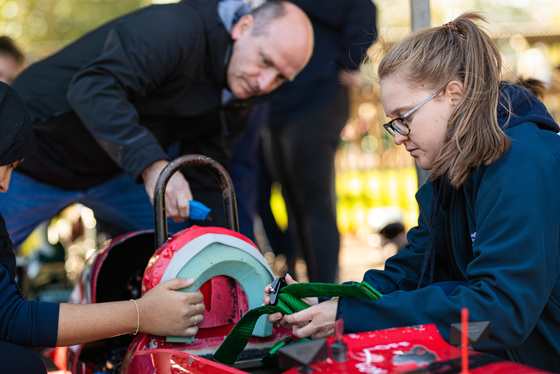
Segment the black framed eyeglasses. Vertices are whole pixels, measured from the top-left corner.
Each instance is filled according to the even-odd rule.
[[[409,111],[402,115],[390,121],[383,125],[386,131],[393,136],[396,132],[404,136],[410,135],[411,130],[409,126],[406,121],[409,116],[423,105],[436,96],[439,92],[436,92],[413,108]]]

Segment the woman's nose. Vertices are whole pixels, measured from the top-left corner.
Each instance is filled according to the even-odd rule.
[[[404,141],[408,139],[408,135],[403,135],[397,132],[395,132],[394,135],[394,142],[396,145],[400,145],[403,144]]]

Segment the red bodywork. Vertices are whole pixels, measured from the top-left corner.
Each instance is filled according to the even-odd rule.
[[[344,335],[343,340],[348,347],[347,362],[336,362],[330,358],[310,365],[314,373],[353,373],[392,374],[412,372],[417,373],[461,373],[461,349],[450,345],[443,339],[434,325],[428,324],[415,327],[407,327]],[[474,374],[499,374],[544,373],[542,371],[511,362],[499,361],[487,355],[473,351],[469,351],[469,373]],[[292,368],[284,374],[298,374],[298,368]],[[333,342],[334,338],[328,338],[329,347]]]
[[[271,335],[263,338],[252,337],[233,368],[209,360],[234,325],[248,309],[247,297],[236,281],[227,276],[216,275],[201,286],[206,310],[196,338],[192,343],[171,343],[162,337],[140,334],[135,337],[127,335],[75,346],[47,351],[49,356],[61,370],[66,369],[73,374],[116,373],[126,374],[241,373],[251,372],[258,373],[356,373],[381,374],[404,373],[506,373],[510,374],[543,373],[539,370],[509,362],[499,361],[481,353],[469,351],[469,370],[461,371],[461,349],[451,346],[444,341],[434,325],[426,325],[344,335],[342,339],[347,347],[346,361],[340,362],[326,356],[304,368],[280,368],[274,364],[274,355],[261,359],[274,345],[291,339],[291,332],[277,325],[273,326]],[[136,299],[160,281],[165,268],[176,251],[199,234],[196,227],[179,232],[167,241],[164,195],[165,186],[171,175],[181,167],[189,165],[205,166],[215,173],[222,187],[227,222],[232,230],[213,227],[202,230],[231,236],[242,241],[247,253],[260,262],[266,264],[259,250],[251,241],[239,234],[233,185],[226,171],[215,161],[200,155],[185,155],[171,162],[162,172],[158,180],[154,200],[155,230],[136,232],[117,238],[90,258],[76,285],[71,300],[76,303],[92,303]],[[331,338],[326,340],[330,349],[335,339]]]
[[[215,227],[205,228],[194,226],[174,235],[154,253],[154,235],[152,231],[144,231],[128,234],[117,238],[90,258],[76,285],[72,297],[73,303],[90,303],[126,300],[139,297],[141,293],[146,292],[159,282],[167,264],[175,252],[191,240],[206,233],[222,235],[226,234],[242,240],[254,247],[253,256],[263,256],[251,241],[240,234],[227,229]],[[168,343],[165,338],[140,334],[135,338],[128,335],[70,347],[66,353],[67,364],[65,368],[73,373],[86,374],[100,372],[106,365],[106,356],[120,350],[120,362],[129,346],[125,367],[136,350],[141,351],[139,357],[150,347],[157,347],[158,352],[175,350],[179,352],[187,352],[193,355],[209,357],[219,346],[235,324],[248,309],[247,297],[235,280],[226,276],[215,276],[201,286],[200,290],[203,294],[205,302],[204,321],[199,326],[199,331],[193,343]],[[277,324],[272,330],[272,335],[264,338],[252,337],[245,351],[250,356],[256,357],[269,349],[277,342],[291,337],[291,332]],[[134,369],[126,370],[122,373],[144,373]],[[110,366],[120,365],[118,357]],[[60,356],[60,349],[54,352]],[[161,318],[165,318],[164,310]],[[160,358],[157,363],[162,363]]]
[[[140,334],[135,337],[124,336],[71,347],[66,352],[66,369],[75,374],[92,374],[101,371],[107,356],[117,351],[121,352],[113,364],[123,366],[114,373],[131,374],[149,373],[168,374],[191,373],[240,373],[255,372],[297,374],[299,369],[261,368],[257,354],[237,363],[235,368],[214,362],[209,359],[236,322],[247,309],[245,294],[230,277],[218,276],[205,283],[201,288],[208,308],[195,341],[191,343],[169,343],[162,337]],[[347,346],[347,362],[337,362],[329,358],[310,365],[313,373],[357,373],[385,374],[410,372],[421,373],[461,373],[461,350],[445,342],[434,325],[416,326],[345,335],[341,338]],[[143,277],[154,264],[153,247],[153,231],[143,231],[118,238],[91,258],[77,285],[73,296],[75,302],[88,303],[128,299],[138,297]],[[514,363],[495,360],[486,355],[470,351],[470,373],[543,373],[538,370]],[[266,338],[251,338],[246,350],[262,354],[261,348],[270,348],[274,343],[291,337],[291,331],[274,325],[273,334]],[[185,230],[155,253],[169,253],[165,249],[188,239],[193,231]],[[59,356],[57,363],[61,362],[60,355],[64,349],[59,348],[51,354]],[[150,280],[148,276],[143,281],[143,286],[150,288]],[[329,346],[334,342],[330,337],[327,341]]]
[[[434,325],[429,324],[416,327],[397,328],[378,331],[344,335],[343,340],[348,347],[347,362],[336,362],[331,357],[308,366],[312,373],[352,374],[365,373],[380,374],[425,373],[461,373],[461,349],[451,346],[444,341]],[[234,367],[230,367],[199,357],[181,351],[181,347],[166,344],[150,349],[150,337],[145,335],[135,339],[131,348],[134,352],[127,367],[126,373],[151,373],[170,374],[193,373],[248,373]],[[473,351],[469,351],[469,374],[514,374],[545,373],[545,372],[512,362],[498,361],[493,357]],[[298,366],[285,371],[277,368],[266,371],[273,373],[296,374],[302,372]],[[334,338],[328,338],[328,346],[332,345]]]

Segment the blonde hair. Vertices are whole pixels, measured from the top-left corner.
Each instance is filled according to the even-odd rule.
[[[484,163],[487,165],[495,161],[509,149],[510,140],[500,128],[497,119],[497,109],[500,92],[500,78],[502,67],[501,56],[497,47],[487,34],[475,22],[487,20],[478,12],[467,12],[445,25],[417,31],[393,47],[381,61],[377,70],[377,79],[381,80],[398,72],[405,73],[412,87],[423,85],[436,91],[440,90],[453,80],[461,81],[464,86],[464,95],[449,119],[447,135],[440,152],[434,161],[431,171],[431,178],[435,179],[445,176],[453,186],[458,187],[464,183],[473,169]]]

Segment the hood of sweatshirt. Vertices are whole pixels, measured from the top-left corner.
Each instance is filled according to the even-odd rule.
[[[537,124],[541,129],[559,132],[560,128],[548,111],[545,105],[539,100],[528,90],[517,85],[503,82],[500,92],[500,96],[497,113],[499,125],[505,130],[516,126],[522,123],[531,122]]]

